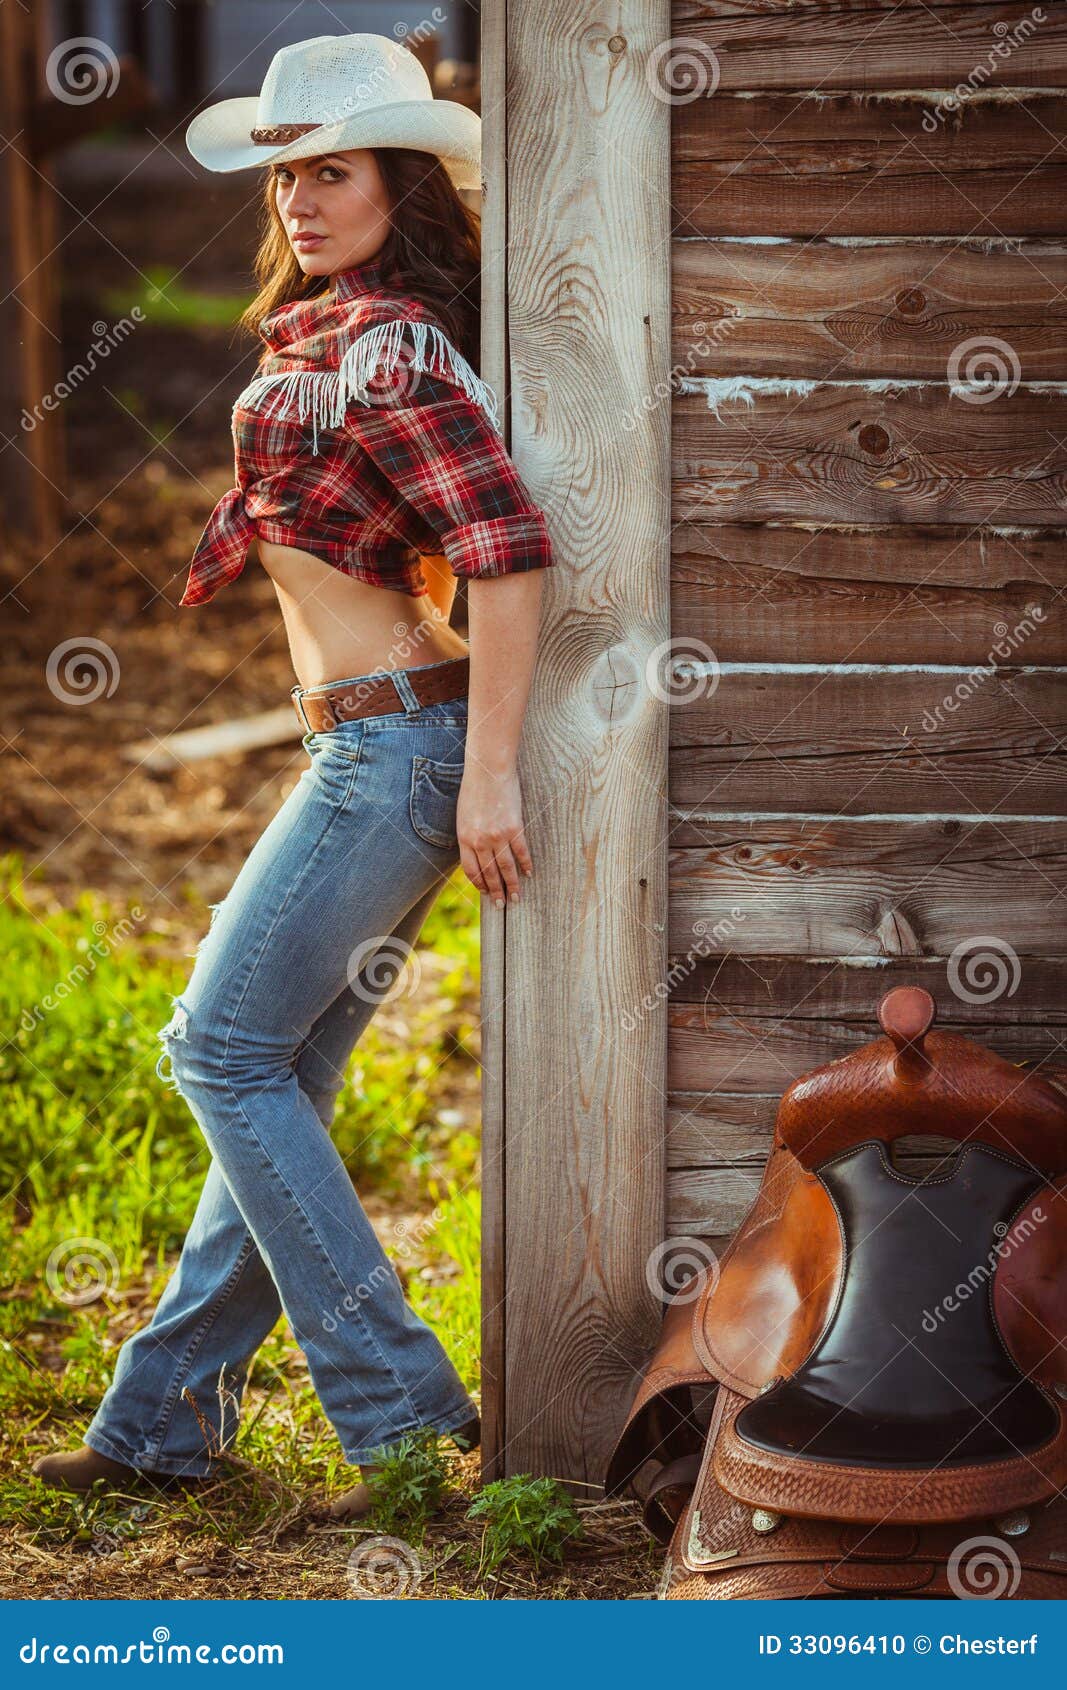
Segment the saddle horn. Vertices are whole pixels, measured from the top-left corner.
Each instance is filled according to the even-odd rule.
[[[887,1144],[907,1135],[930,1135],[985,1146],[1024,1158],[1051,1178],[1067,1171],[1067,1099],[1049,1084],[962,1035],[933,1028],[937,1007],[930,993],[917,985],[892,988],[879,1002],[877,1016],[885,1036],[801,1077],[784,1093],[778,1113],[778,1128],[783,1142],[807,1170],[866,1140],[878,1139]]]

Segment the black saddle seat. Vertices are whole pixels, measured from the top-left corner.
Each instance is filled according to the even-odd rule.
[[[817,1347],[796,1373],[745,1406],[734,1425],[741,1440],[772,1455],[865,1468],[929,1468],[1016,1459],[1050,1442],[1059,1427],[1060,1410],[1047,1395],[1019,1372],[1001,1342],[992,1314],[991,1283],[1001,1253],[1011,1248],[1011,1221],[1044,1180],[1031,1169],[981,1144],[962,1149],[948,1176],[916,1181],[890,1167],[883,1144],[870,1140],[815,1169],[836,1208],[843,1234],[845,1268],[837,1302]]]

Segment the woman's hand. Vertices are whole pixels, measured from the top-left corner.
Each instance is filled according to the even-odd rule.
[[[491,896],[501,909],[507,900],[518,903],[521,878],[534,872],[524,833],[521,790],[515,765],[495,770],[471,759],[469,747],[457,805],[457,829],[462,867],[474,886]]]

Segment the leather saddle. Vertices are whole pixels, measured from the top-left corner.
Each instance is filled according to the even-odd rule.
[[[936,1005],[921,987],[900,987],[883,996],[877,1012],[884,1036],[794,1082],[781,1099],[770,1155],[756,1196],[726,1252],[675,1294],[606,1473],[606,1492],[639,1496],[650,1532],[668,1547],[659,1595],[672,1599],[1010,1596],[1064,1598],[1067,1586],[1067,1097],[971,1040],[932,1028]],[[891,1146],[915,1137],[953,1141],[951,1162],[926,1175],[901,1171]]]

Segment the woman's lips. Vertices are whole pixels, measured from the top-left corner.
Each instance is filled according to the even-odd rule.
[[[292,245],[303,250],[311,250],[321,244],[327,238],[323,235],[308,233],[297,233],[292,238]]]

